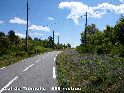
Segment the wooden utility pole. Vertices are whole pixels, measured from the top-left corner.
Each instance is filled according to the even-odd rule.
[[[59,39],[60,37],[58,35],[58,45],[59,43]]]
[[[84,39],[85,37],[84,45],[87,45],[87,11],[85,17],[86,15],[86,17],[85,30],[85,36]]]
[[[53,50],[54,48],[54,29],[53,31]]]
[[[26,36],[26,51],[28,51],[28,12],[29,8],[28,4],[28,0],[27,1],[27,23]]]

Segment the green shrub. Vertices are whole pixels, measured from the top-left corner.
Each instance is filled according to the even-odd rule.
[[[79,53],[83,53],[82,49],[84,48],[80,46],[77,46],[76,49]]]
[[[49,52],[53,50],[52,48],[45,48],[44,50],[45,52]]]
[[[35,54],[41,53],[45,52],[45,48],[41,46],[37,46],[35,47],[34,48]]]
[[[123,46],[120,44],[119,44],[115,46],[114,45],[110,52],[110,54],[117,55],[121,56],[119,57],[124,57],[124,46]]]
[[[33,51],[28,51],[28,55],[30,56],[36,53]]]
[[[79,87],[83,90],[79,91],[70,91],[67,93],[123,93],[124,91],[124,68],[124,58],[120,57],[115,55],[114,57],[108,54],[99,55],[95,54],[81,54],[72,50],[66,50],[57,56],[56,62],[57,68],[57,77],[59,86],[64,87]],[[80,49],[79,46],[78,49]]]
[[[102,46],[98,46],[100,47],[97,47],[97,54],[105,54],[105,50]]]
[[[15,56],[18,57],[22,57],[26,56],[26,52],[24,51],[19,52],[15,53]]]
[[[76,50],[80,53],[95,53],[95,49],[94,46],[86,45],[88,46],[80,46],[76,47]]]

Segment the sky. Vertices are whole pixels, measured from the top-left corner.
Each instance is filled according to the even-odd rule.
[[[88,25],[92,24],[92,23],[96,24],[97,28],[101,30],[101,31],[105,29],[106,25],[114,26],[119,18],[124,14],[124,0],[29,0],[29,35],[33,38],[37,37],[38,38],[43,39],[43,40],[48,38],[48,36],[52,36],[52,32],[54,29],[55,33],[55,43],[57,43],[57,37],[60,36],[60,43],[66,44],[69,43],[74,47],[80,45],[80,33],[84,31],[85,21],[85,16],[84,16],[87,11],[88,15]],[[14,30],[16,34],[17,35],[21,38],[25,38],[26,28],[26,23],[27,25],[26,18],[26,1],[28,0],[0,0],[0,31],[4,32],[6,35],[10,30]]]

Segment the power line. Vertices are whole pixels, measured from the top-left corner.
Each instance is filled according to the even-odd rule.
[[[48,24],[47,25],[43,25],[43,27],[47,27],[59,24],[71,21],[73,20],[70,18],[68,19],[67,19],[60,21]]]

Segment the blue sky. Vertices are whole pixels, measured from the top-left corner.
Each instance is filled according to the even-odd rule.
[[[124,14],[124,1],[122,0],[29,0],[29,8],[30,6],[29,15],[29,34],[32,38],[36,37],[40,38],[45,39],[49,36],[52,35],[52,31],[54,30],[56,35],[55,38],[56,43],[58,34],[60,37],[60,42],[64,44],[65,42],[65,44],[69,43],[74,47],[80,44],[80,33],[85,30],[84,29],[85,22],[85,18],[80,18],[80,16],[85,14],[86,10],[88,13],[88,24],[94,23],[100,30],[104,29],[106,25],[109,25],[114,26],[117,21],[121,15],[122,14]],[[26,23],[26,0],[0,0],[0,26],[0,31],[2,31],[6,33],[11,29],[15,31],[17,35],[21,37],[25,37]],[[64,20],[69,20],[64,22],[63,23]],[[70,17],[72,19],[69,21]],[[111,12],[106,12],[109,11]]]

